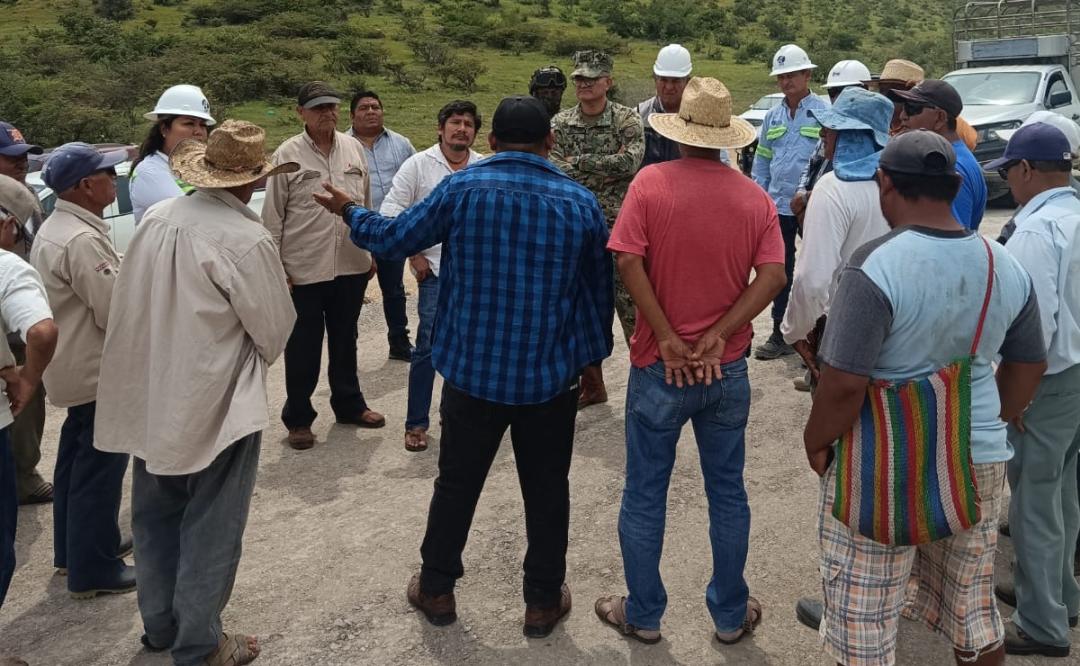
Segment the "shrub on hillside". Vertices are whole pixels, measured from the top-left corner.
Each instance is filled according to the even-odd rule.
[[[486,28],[483,32],[484,43],[493,48],[512,52],[516,55],[528,50],[534,50],[546,41],[548,34],[546,29],[538,23],[528,23],[526,16],[515,10],[505,10],[496,16],[490,18]]]
[[[336,72],[346,74],[380,74],[389,59],[389,51],[380,43],[362,39],[352,34],[347,34],[333,43],[325,54],[330,69]]]
[[[94,6],[97,14],[106,19],[114,21],[121,21],[133,18],[135,14],[135,10],[131,0],[95,0]]]
[[[565,30],[554,33],[543,46],[544,53],[552,56],[569,57],[576,51],[588,49],[596,49],[608,52],[613,55],[626,52],[626,42],[605,32],[597,31],[577,31]]]
[[[424,89],[424,83],[426,79],[424,72],[410,69],[404,63],[396,62],[388,62],[385,66],[387,76],[391,82],[398,86],[410,91],[418,91]]]
[[[743,43],[735,53],[735,61],[740,64],[761,63],[766,63],[770,56],[769,47],[765,42],[758,39],[750,38]]]
[[[292,38],[337,38],[342,30],[342,24],[325,14],[295,11],[288,11],[269,15],[256,23],[257,27],[267,35],[273,37]]]
[[[436,72],[445,86],[455,86],[466,93],[476,92],[478,78],[487,72],[487,67],[479,58],[471,56],[455,56],[436,68]]]

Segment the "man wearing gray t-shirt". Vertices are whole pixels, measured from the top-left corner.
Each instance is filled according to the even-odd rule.
[[[1006,438],[1006,424],[1027,406],[1046,366],[1037,301],[1027,272],[1002,248],[961,227],[949,206],[960,185],[955,153],[947,141],[930,131],[912,131],[892,140],[881,154],[877,175],[882,212],[894,231],[858,249],[841,275],[820,350],[821,377],[803,440],[811,467],[822,477],[819,532],[825,601],[821,635],[828,656],[839,663],[860,663],[870,654],[886,663],[895,653],[899,614],[922,621],[952,645],[958,662],[1004,664],[1004,627],[992,591],[998,515],[1002,504],[1006,462],[1013,455]],[[969,530],[919,546],[894,546],[871,541],[831,516],[836,472],[831,462],[833,443],[854,424],[872,379],[902,381],[925,377],[971,352],[989,283],[991,290],[971,369],[971,451],[982,519]],[[999,354],[1002,360],[996,378],[991,363]],[[919,590],[905,598],[909,581]],[[874,465],[873,456],[861,464]]]

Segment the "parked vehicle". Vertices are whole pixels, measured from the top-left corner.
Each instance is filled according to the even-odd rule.
[[[749,122],[756,128],[761,126],[768,111],[781,103],[784,97],[782,93],[772,93],[763,96],[753,103],[748,110],[740,114],[740,117]],[[830,103],[827,95],[819,95],[826,103]]]
[[[978,144],[974,152],[981,165],[1002,156],[1007,140],[999,131],[1016,129],[1032,113],[1038,110],[1051,110],[1075,121],[1080,120],[1080,98],[1077,80],[1080,70],[1077,64],[1080,53],[1080,0],[1001,0],[992,2],[958,0],[953,23],[957,69],[942,77],[956,88],[964,102],[963,117],[978,131]],[[985,173],[990,200],[1008,196],[1008,187],[996,173]]]
[[[117,198],[104,212],[103,220],[110,225],[110,238],[117,252],[123,255],[135,231],[135,225],[129,191],[129,177],[131,162],[124,162],[116,166],[117,177],[116,182]],[[40,170],[27,175],[26,181],[36,192],[45,217],[52,213],[57,201],[56,193],[42,182]],[[254,193],[248,207],[257,214],[261,213],[265,196],[265,190],[261,189]]]

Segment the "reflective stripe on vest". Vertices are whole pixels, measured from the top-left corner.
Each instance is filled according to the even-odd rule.
[[[815,140],[815,141],[820,140],[821,126],[802,126],[799,131],[801,136]]]
[[[770,141],[774,141],[778,139],[784,135],[787,131],[787,127],[783,125],[779,125],[768,129],[766,133],[766,139]]]
[[[755,155],[763,158],[771,160],[773,158],[774,154],[773,150],[760,144],[756,150]]]

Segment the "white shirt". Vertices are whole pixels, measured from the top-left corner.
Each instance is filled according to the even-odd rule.
[[[813,330],[817,320],[828,313],[830,303],[835,293],[841,272],[857,248],[887,233],[890,229],[880,209],[878,185],[873,181],[840,181],[834,172],[829,172],[818,181],[809,200],[803,224],[803,240],[795,270],[788,305],[780,330],[788,344],[804,339]]]
[[[2,321],[4,333],[16,333],[25,343],[27,331],[39,322],[52,318],[52,313],[48,303],[46,292],[38,272],[29,264],[15,254],[0,249],[0,317]],[[6,385],[0,378],[0,428],[6,428],[14,421],[8,401],[2,392]],[[0,340],[0,367],[15,366],[15,360],[7,341],[6,335],[1,335]]]
[[[1047,374],[1056,374],[1080,363],[1080,243],[1077,238],[1080,221],[1080,203],[1071,187],[1060,187],[1043,192],[1030,200],[1016,215],[1016,231],[1005,246],[1030,274],[1039,306],[1043,334],[1047,350]]]
[[[129,180],[129,192],[135,224],[139,224],[147,209],[151,206],[163,200],[184,195],[190,188],[177,178],[170,169],[168,156],[158,150],[138,163]]]
[[[382,216],[395,217],[407,208],[423,200],[446,177],[454,173],[438,143],[425,150],[409,157],[402,165],[394,177],[391,189],[385,197],[379,211]],[[429,262],[433,274],[438,278],[441,255],[441,243],[420,252]],[[466,167],[482,159],[482,155],[470,149]]]
[[[111,320],[105,341],[95,420],[95,447],[101,451],[129,453],[143,459],[151,475],[182,475],[204,470],[219,454],[237,440],[268,427],[266,368],[280,356],[295,322],[295,311],[274,241],[259,219],[245,204],[224,189],[199,189],[189,196],[171,199],[152,208],[132,239],[112,301]]]

